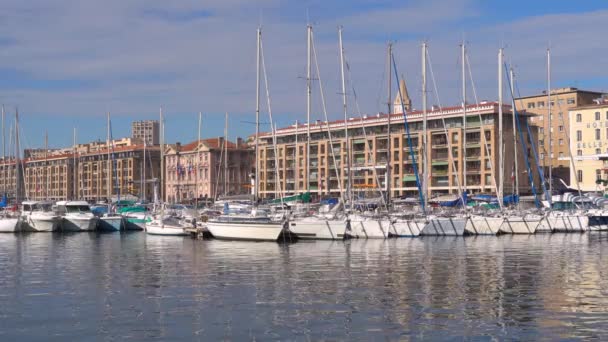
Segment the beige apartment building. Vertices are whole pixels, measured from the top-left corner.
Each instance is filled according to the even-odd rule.
[[[24,193],[23,186],[23,168],[21,165],[18,172],[16,165],[18,165],[15,158],[8,157],[4,159],[0,159],[0,189],[2,192],[0,195],[0,199],[5,193],[9,199],[15,198],[16,196],[17,184],[19,183],[20,187],[19,189],[20,199]]]
[[[257,153],[257,166],[260,170],[259,191],[261,197],[272,198],[282,192],[286,195],[306,192],[310,190],[314,197],[337,196],[346,189],[348,157],[346,152],[350,150],[350,166],[353,192],[360,196],[376,196],[379,188],[386,189],[387,163],[391,169],[390,187],[392,196],[415,196],[418,191],[414,169],[404,125],[404,114],[391,114],[390,148],[389,152],[388,115],[383,114],[330,122],[318,121],[310,125],[311,136],[310,153],[310,169],[307,169],[307,125],[294,125],[276,130],[277,146],[273,145],[272,133],[261,134],[259,138],[260,147]],[[495,188],[498,178],[498,104],[494,102],[484,102],[467,106],[467,131],[463,130],[462,106],[439,109],[435,108],[428,112],[427,146],[423,146],[423,113],[419,111],[408,112],[407,118],[419,173],[422,174],[421,153],[426,153],[429,163],[429,185],[430,197],[446,194],[457,194],[465,185],[463,174],[465,162],[467,170],[466,187],[470,193],[496,193]],[[514,189],[512,180],[514,160],[512,116],[510,106],[503,104],[504,162],[504,194],[512,193]],[[522,144],[518,142],[518,169],[520,193],[524,194],[532,192],[523,156]],[[531,148],[526,137],[527,151],[534,166]],[[530,116],[522,111],[520,122],[524,122]],[[538,190],[537,172],[533,172]],[[348,142],[344,137],[348,128]],[[533,129],[533,139],[537,138]],[[463,141],[466,133],[466,146]],[[463,154],[466,147],[466,160]]]
[[[538,115],[530,117],[530,123],[538,128],[538,136],[537,147],[540,160],[540,164],[544,167],[546,176],[551,159],[553,177],[563,178],[565,182],[571,181],[568,158],[570,154],[568,149],[569,143],[569,111],[576,107],[593,104],[594,100],[602,96],[601,92],[581,90],[573,87],[566,87],[551,90],[551,133],[553,146],[550,154],[549,143],[549,102],[547,93],[544,91],[540,94],[527,96],[516,99],[516,105],[518,110],[524,110]]]
[[[160,130],[160,126],[159,121],[155,120],[144,120],[140,121],[136,121],[132,122],[132,139],[138,139],[145,143],[149,146],[154,145],[159,145]]]
[[[592,105],[580,106],[569,111],[570,127],[570,134],[571,138],[570,147],[573,152],[574,166],[570,168],[571,179],[570,186],[575,189],[579,186],[582,191],[605,191],[605,186],[601,184],[597,184],[596,180],[608,180],[608,101],[598,101],[598,103]],[[568,158],[564,158],[561,162],[572,163]]]
[[[225,145],[224,138],[218,137],[191,142],[185,145],[177,144],[168,146],[165,155],[165,192],[166,200],[170,202],[180,202],[198,198],[216,198],[223,195],[250,194],[250,175],[252,171],[253,159],[253,150],[239,138],[236,143],[227,141]]]
[[[50,200],[55,201],[72,199],[74,180],[74,162],[73,153],[49,153],[45,154],[31,154],[35,156],[24,160],[25,170],[25,188],[26,198],[32,200]]]

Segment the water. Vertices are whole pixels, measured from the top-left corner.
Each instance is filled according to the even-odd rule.
[[[0,235],[0,340],[109,340],[147,339],[166,340],[366,340],[493,339],[542,340],[592,338],[608,340],[608,265],[605,251],[608,244],[608,234],[566,234],[464,238],[391,239],[386,241],[300,242],[293,244],[205,241],[177,237],[149,236],[139,232],[126,234],[99,234],[95,233]]]

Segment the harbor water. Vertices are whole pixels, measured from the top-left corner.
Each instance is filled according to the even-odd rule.
[[[520,236],[359,240],[340,242],[300,242],[291,244],[234,242],[148,235],[136,233],[46,233],[0,236],[0,341],[11,341],[20,339],[49,341],[122,340],[345,340],[512,339],[518,340],[608,339],[608,235],[599,233]]]

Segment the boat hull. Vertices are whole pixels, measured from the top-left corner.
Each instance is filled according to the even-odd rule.
[[[21,223],[21,228],[23,231],[36,232],[50,232],[59,230],[60,222],[60,217],[44,217],[28,216],[24,216]]]
[[[249,223],[223,222],[207,221],[207,228],[214,238],[228,240],[240,240],[263,241],[277,241],[279,237],[284,230],[284,223]]]
[[[0,221],[0,233],[12,233],[19,232],[19,219],[17,218],[1,218]]]
[[[350,232],[348,231],[347,222],[342,220],[298,220],[289,222],[290,231],[296,235],[299,239],[324,240],[341,240],[350,238],[351,236]]]
[[[150,235],[176,236],[186,236],[189,234],[184,227],[172,226],[167,225],[161,226],[158,225],[146,224],[146,233]]]
[[[589,218],[589,230],[592,231],[608,231],[608,214],[600,213],[601,214],[597,214],[593,213]]]
[[[589,217],[585,215],[575,214],[572,215],[568,214],[561,214],[555,215],[549,214],[541,223],[539,227],[542,227],[550,230],[553,232],[576,233],[582,233],[588,230],[589,224]]]
[[[500,217],[471,216],[467,221],[465,229],[465,234],[470,235],[496,235],[504,221],[504,218]]]
[[[97,218],[94,217],[90,218],[68,218],[64,217],[61,223],[61,230],[67,232],[91,231],[95,230],[97,225]]]
[[[98,229],[101,231],[120,231],[123,225],[123,218],[120,216],[111,216],[107,217],[103,217],[99,218],[98,223]]]
[[[465,230],[467,219],[459,217],[439,217],[430,219],[428,223],[424,227],[420,234],[420,235],[425,236],[463,236]]]
[[[535,234],[543,218],[535,217],[529,218],[517,216],[508,216],[504,218],[503,224],[500,227],[499,234]]]
[[[419,236],[427,222],[422,220],[409,220],[397,219],[399,220],[392,221],[389,226],[389,235],[397,237],[415,237]]]
[[[385,239],[391,237],[390,232],[390,219],[360,218],[355,217],[350,219],[350,224],[351,230],[353,237],[357,238],[374,239]]]

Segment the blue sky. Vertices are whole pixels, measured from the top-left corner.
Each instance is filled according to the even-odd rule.
[[[496,99],[496,54],[499,46],[504,45],[506,57],[516,68],[519,89],[524,93],[540,92],[545,87],[544,56],[547,45],[553,50],[553,86],[575,86],[597,90],[608,90],[607,48],[604,40],[608,33],[608,11],[606,1],[519,1],[445,0],[410,1],[366,0],[336,1],[225,0],[198,1],[122,0],[92,1],[58,0],[5,0],[0,3],[0,99],[11,115],[17,105],[21,113],[24,147],[42,146],[47,129],[51,147],[71,145],[72,127],[77,127],[80,142],[105,138],[105,112],[112,112],[114,136],[128,136],[131,121],[157,117],[160,105],[165,108],[168,140],[186,142],[196,138],[197,112],[204,112],[203,137],[223,135],[224,112],[230,112],[229,133],[231,138],[252,134],[255,103],[255,29],[261,22],[274,118],[280,127],[305,118],[306,22],[313,23],[321,75],[331,119],[339,118],[341,107],[336,26],[344,26],[344,49],[350,66],[352,83],[359,97],[358,104],[363,112],[370,114],[385,110],[385,47],[388,40],[395,41],[395,55],[400,73],[405,77],[415,107],[420,107],[420,42],[428,42],[439,94],[431,94],[430,102],[453,105],[459,102],[459,61],[458,46],[463,38],[467,41],[476,89],[480,99]],[[313,92],[313,119],[322,119],[318,85],[315,81]],[[355,102],[349,89],[350,116],[356,116]]]

